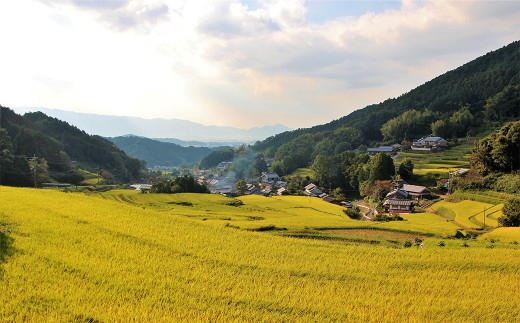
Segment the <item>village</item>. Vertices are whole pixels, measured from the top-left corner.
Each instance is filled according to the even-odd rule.
[[[370,204],[367,198],[355,201],[351,199],[339,199],[327,194],[327,190],[315,184],[308,177],[309,183],[297,190],[289,190],[290,178],[286,179],[273,172],[263,172],[258,176],[251,176],[244,178],[237,178],[232,170],[233,160],[219,162],[217,166],[211,169],[184,169],[200,184],[207,185],[211,194],[218,194],[229,197],[235,197],[241,195],[276,196],[289,195],[299,195],[318,198],[326,202],[349,208],[355,206],[361,211],[363,220],[372,220],[377,214],[382,212],[391,215],[407,214],[413,213],[415,207],[424,208],[439,200],[439,195],[434,193],[426,186],[410,184],[398,177],[391,181],[391,188],[378,206]],[[432,135],[427,137],[413,140],[407,151],[417,154],[430,154],[442,151],[449,147],[447,140]],[[402,152],[403,148],[401,144],[394,144],[390,146],[381,146],[373,148],[367,148],[366,152],[370,157],[382,153],[391,156],[394,160]],[[449,195],[449,178],[457,176],[465,176],[469,170],[464,168],[449,172],[447,180],[443,180],[443,187]],[[152,184],[131,184],[132,188],[139,190],[149,190]],[[239,181],[246,185],[237,190]],[[269,158],[267,166],[275,160]]]

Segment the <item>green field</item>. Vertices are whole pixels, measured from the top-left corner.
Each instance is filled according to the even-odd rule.
[[[427,154],[401,153],[397,158],[397,164],[401,163],[406,158],[410,158],[414,165],[414,174],[418,175],[435,174],[439,176],[447,178],[447,176],[450,171],[454,171],[460,168],[469,168],[469,159],[474,143],[475,139],[465,139],[462,143],[458,145],[437,153]]]
[[[310,169],[312,168],[299,168],[294,171],[294,172],[284,177],[286,177],[289,179],[299,176],[303,178],[305,178],[308,176],[312,179],[310,180],[314,179],[314,172]]]
[[[225,205],[236,200],[214,195],[197,195],[191,194],[157,195],[120,191],[92,194],[0,187],[0,321],[30,322],[195,321],[227,322],[232,321],[368,321],[467,322],[484,321],[517,322],[520,318],[520,309],[514,300],[518,297],[520,274],[520,247],[506,242],[495,242],[491,249],[489,240],[467,240],[468,248],[463,248],[459,239],[444,239],[446,247],[436,247],[441,239],[432,237],[426,239],[424,248],[394,248],[381,244],[353,243],[348,240],[350,234],[374,241],[409,239],[416,234],[405,233],[409,229],[434,227],[446,219],[433,214],[406,215],[407,221],[373,225],[393,231],[368,230],[361,228],[304,228],[313,224],[362,223],[342,217],[332,205],[325,206],[313,199],[244,197],[242,206]],[[279,236],[282,231],[253,232],[239,226],[263,220],[245,218],[258,215],[277,225],[314,230],[332,235],[338,239],[326,240]],[[224,215],[232,219],[218,219]]]
[[[80,168],[79,173],[85,177],[84,181],[90,183],[94,184],[98,184],[99,180],[99,175],[94,173],[81,169]]]

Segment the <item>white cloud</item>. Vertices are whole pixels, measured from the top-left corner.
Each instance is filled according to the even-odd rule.
[[[306,21],[307,10],[304,1],[290,0],[259,1],[253,9],[238,1],[146,1],[142,0],[100,1],[78,0],[42,1],[18,0],[0,3],[0,38],[3,44],[0,86],[0,103],[9,106],[42,106],[80,111],[148,117],[183,118],[199,122],[224,124],[244,127],[281,123],[294,127],[309,126],[343,116],[351,111],[402,93],[444,72],[483,54],[520,38],[520,1],[403,1],[401,8],[354,16],[329,19],[319,25]]]

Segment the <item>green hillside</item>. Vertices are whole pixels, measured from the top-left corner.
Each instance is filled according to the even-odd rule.
[[[34,186],[35,176],[37,184],[48,181],[76,183],[82,180],[83,176],[78,169],[84,169],[95,173],[100,172],[112,182],[125,182],[138,178],[144,165],[142,161],[128,156],[109,141],[99,136],[92,136],[77,128],[57,119],[49,117],[40,112],[28,113],[22,116],[15,113],[8,108],[2,107],[0,117],[0,151],[2,155],[0,167],[0,183],[4,185],[23,186]]]
[[[147,166],[178,166],[182,164],[197,162],[208,155],[216,149],[222,149],[222,147],[213,148],[201,147],[184,147],[177,144],[164,142],[147,138],[135,136],[122,136],[118,137],[107,138],[130,156],[146,161]]]
[[[427,135],[432,132],[431,124],[436,121],[441,121],[438,128],[439,132],[444,131],[441,126],[454,130],[444,134],[449,138],[464,136],[468,133],[478,133],[480,129],[488,127],[487,122],[498,120],[502,121],[519,119],[520,113],[520,42],[516,41],[502,48],[487,54],[442,75],[398,97],[365,107],[339,119],[326,124],[279,134],[257,143],[251,147],[258,152],[264,152],[268,155],[276,156],[278,160],[295,157],[302,162],[295,167],[302,167],[312,161],[312,157],[318,154],[333,155],[348,149],[356,148],[362,144],[369,145],[386,140],[401,142],[405,137],[409,140],[416,136]],[[411,111],[416,111],[407,115],[410,122],[392,137],[383,136],[382,129],[390,120]]]

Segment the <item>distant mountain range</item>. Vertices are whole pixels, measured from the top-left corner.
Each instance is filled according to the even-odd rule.
[[[227,145],[231,142],[248,143],[264,139],[282,132],[288,131],[292,129],[280,124],[271,126],[257,127],[246,129],[241,129],[232,127],[218,126],[207,126],[186,120],[174,119],[147,119],[135,117],[115,116],[81,113],[54,109],[43,108],[31,109],[16,109],[17,112],[32,111],[38,110],[48,115],[67,122],[89,133],[107,137],[115,137],[130,134],[151,138],[162,138],[161,141],[165,141],[164,138],[173,138],[183,140],[209,142],[214,146],[223,141],[222,145]]]
[[[193,146],[185,147],[175,143],[165,142],[142,137],[127,135],[107,139],[111,141],[127,154],[134,157],[145,161],[148,167],[159,166],[177,166],[197,162],[217,149],[225,149],[231,147],[225,146],[221,146],[213,148],[203,147],[195,147]]]

